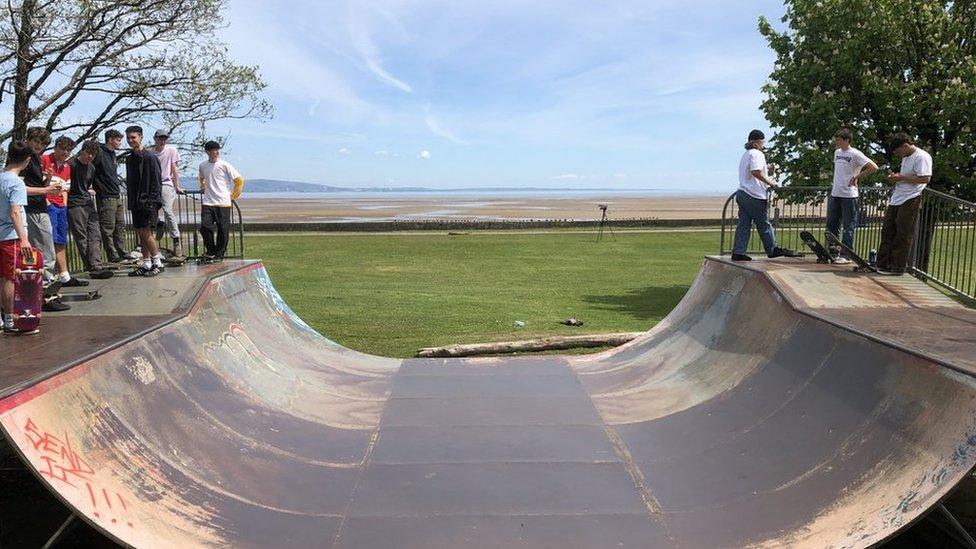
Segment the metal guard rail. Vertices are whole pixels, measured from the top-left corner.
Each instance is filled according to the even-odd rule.
[[[915,277],[935,284],[971,303],[976,302],[976,204],[926,187],[923,192],[915,238],[909,260],[909,272]],[[799,231],[808,230],[823,241],[826,222],[826,209],[830,187],[781,187],[772,192],[769,202],[770,219],[776,230],[777,242],[781,245],[802,251],[806,251],[799,237]],[[879,245],[884,216],[891,193],[891,187],[867,187],[861,189],[858,205],[858,221],[854,247],[856,252],[865,258]],[[719,254],[725,255],[730,253],[738,213],[734,193],[726,201],[723,207]],[[763,253],[757,236],[752,229],[748,249],[749,253]]]

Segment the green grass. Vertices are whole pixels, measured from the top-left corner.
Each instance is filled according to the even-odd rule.
[[[699,269],[703,255],[716,252],[719,237],[712,231],[661,232],[619,232],[616,241],[606,240],[596,245],[593,233],[474,233],[462,235],[422,234],[248,236],[247,257],[263,259],[278,291],[304,320],[333,341],[364,352],[397,357],[411,357],[419,347],[528,338],[549,335],[646,330],[666,315],[682,297]],[[557,322],[573,316],[586,322],[583,328],[564,327]],[[513,327],[516,320],[526,321],[525,328]]]

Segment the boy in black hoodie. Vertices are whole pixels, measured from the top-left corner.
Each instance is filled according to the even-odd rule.
[[[144,263],[128,274],[131,276],[142,276],[153,277],[163,272],[162,259],[153,231],[158,221],[159,211],[162,205],[161,176],[159,163],[155,156],[142,146],[143,132],[141,126],[131,126],[126,129],[126,138],[131,150],[126,160],[126,179],[128,208],[132,213],[132,223],[138,234]]]

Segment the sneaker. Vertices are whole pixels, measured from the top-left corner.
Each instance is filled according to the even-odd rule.
[[[147,277],[155,277],[164,272],[164,268],[160,266],[153,265],[150,269],[146,270],[142,276]]]
[[[71,307],[67,304],[62,302],[60,298],[53,298],[43,303],[42,307],[42,311],[47,312],[60,312],[69,310]]]
[[[197,259],[198,264],[206,264],[213,263],[215,259],[215,257],[211,255],[205,254],[201,256]]]
[[[749,255],[733,253],[731,256],[732,261],[751,261],[753,257],[747,256]]]
[[[133,277],[146,276],[146,273],[150,271],[143,266],[140,265],[139,267],[129,272],[127,276]]]
[[[769,258],[786,257],[802,257],[802,254],[790,249],[786,248],[776,247],[767,255]]]
[[[99,280],[111,278],[114,276],[114,271],[111,269],[103,267],[99,267],[89,273],[89,277],[93,279]]]
[[[19,335],[31,335],[36,334],[40,332],[40,330],[36,328],[33,330],[21,330],[14,327],[8,327],[4,326],[1,332],[5,335],[12,335],[10,336]]]
[[[838,256],[838,257],[833,258],[834,263],[839,264],[850,264],[851,260],[847,258],[842,256]]]
[[[62,287],[81,287],[88,286],[89,282],[87,280],[83,280],[73,277],[72,277],[66,282],[62,282]]]

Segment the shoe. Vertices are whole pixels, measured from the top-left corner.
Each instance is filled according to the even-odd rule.
[[[88,286],[89,282],[87,280],[83,280],[73,277],[72,277],[66,282],[62,282],[62,287],[81,287]]]
[[[747,256],[749,255],[733,253],[731,256],[732,261],[751,261],[753,257]]]
[[[133,277],[145,276],[150,270],[141,265],[128,273],[128,276]]]
[[[209,264],[214,262],[215,261],[215,257],[207,254],[204,254],[197,259],[197,263],[202,265],[203,264]]]
[[[89,277],[97,280],[112,278],[114,275],[114,270],[110,269],[103,266],[89,272]]]
[[[850,264],[851,260],[847,258],[842,256],[838,256],[838,257],[833,258],[834,263],[839,264]]]
[[[181,243],[178,240],[174,242],[173,247],[173,251],[174,257],[183,257],[183,251]]]
[[[154,265],[143,274],[144,277],[155,277],[164,272],[164,267]]]
[[[47,312],[60,312],[69,310],[71,308],[69,304],[64,303],[58,298],[54,298],[47,301],[42,305],[42,311]]]
[[[769,258],[786,257],[802,257],[802,254],[790,249],[786,248],[776,247],[767,255]]]
[[[5,335],[9,335],[13,336],[18,335],[31,335],[39,333],[41,330],[37,329],[27,331],[18,329],[14,327],[8,327],[4,326],[1,332]]]

